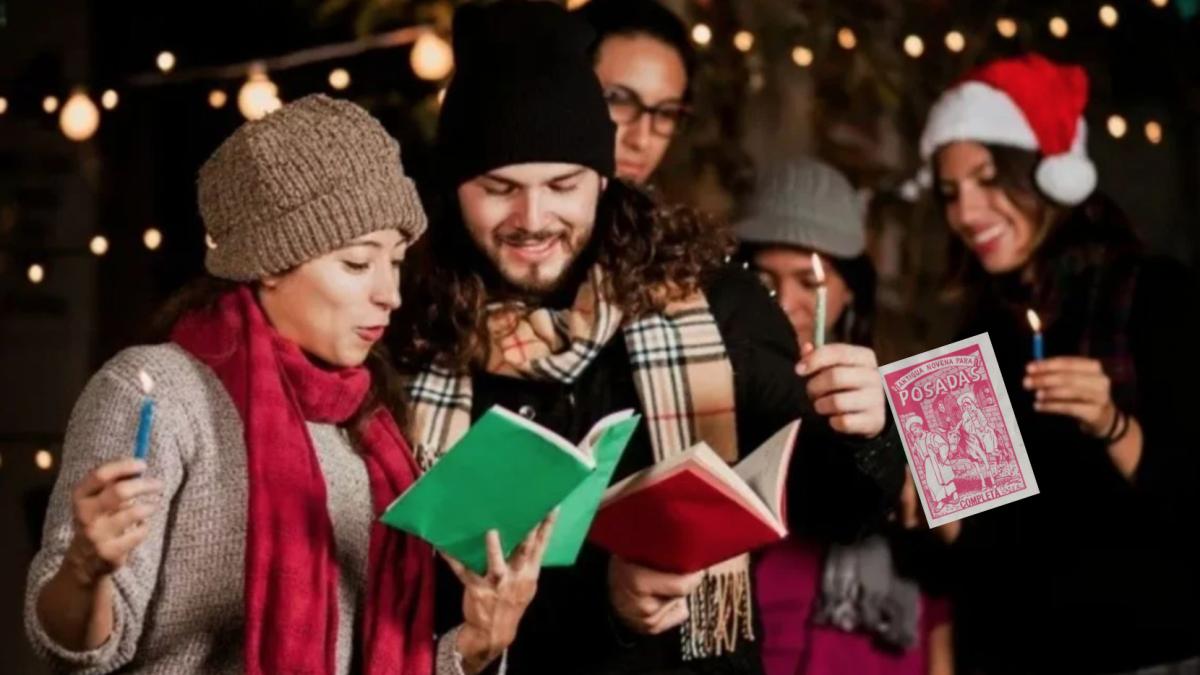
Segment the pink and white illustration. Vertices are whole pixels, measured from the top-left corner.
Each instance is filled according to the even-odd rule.
[[[984,334],[881,367],[890,406],[902,432],[901,436],[910,467],[930,528],[1039,493],[988,336]]]

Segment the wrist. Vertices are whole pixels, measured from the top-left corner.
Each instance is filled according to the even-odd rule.
[[[1129,432],[1133,424],[1133,418],[1128,414],[1122,411],[1118,410],[1116,423],[1114,425],[1114,430],[1106,436],[1105,441],[1109,447],[1114,446],[1121,442]]]
[[[497,649],[486,633],[469,624],[463,624],[456,637],[456,648],[463,661],[463,669],[469,673],[479,672],[504,651],[501,649]]]
[[[1087,434],[1099,440],[1110,441],[1113,437],[1121,420],[1122,414],[1120,410],[1110,401],[1105,407],[1097,423],[1088,425],[1084,429]]]
[[[73,542],[68,549],[59,568],[58,575],[64,584],[68,584],[79,590],[92,592],[96,590],[108,576],[99,571],[89,561],[89,557],[79,550],[77,543]]]

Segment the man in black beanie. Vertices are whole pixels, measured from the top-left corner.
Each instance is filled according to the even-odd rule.
[[[871,351],[838,345],[798,354],[789,323],[755,276],[726,262],[734,244],[729,230],[688,210],[664,207],[613,176],[614,127],[587,52],[591,29],[554,3],[502,1],[459,8],[453,24],[456,70],[441,111],[439,137],[443,204],[436,205],[423,256],[427,266],[405,287],[406,312],[392,343],[410,380],[409,435],[424,466],[436,462],[483,412],[498,403],[574,441],[609,413],[633,407],[645,418],[618,465],[615,481],[704,441],[731,465],[797,417],[804,418],[787,484],[791,528],[836,530],[894,502],[904,467]],[[575,567],[546,569],[508,653],[513,673],[761,673],[747,554],[700,573],[683,576],[647,569],[586,545]],[[438,631],[469,622],[457,601],[438,605]],[[438,598],[460,598],[455,574],[441,566]]]

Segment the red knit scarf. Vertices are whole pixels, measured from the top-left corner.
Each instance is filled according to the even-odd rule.
[[[213,310],[188,313],[174,327],[171,339],[212,369],[228,391],[243,421],[248,473],[248,512],[245,566],[245,665],[248,675],[302,674],[333,675],[335,668],[338,616],[338,567],[323,475],[304,422],[334,424],[345,423],[366,399],[371,377],[364,367],[325,371],[311,362],[295,344],[281,337],[270,327],[250,288],[244,287],[221,298]],[[433,556],[426,543],[375,522],[371,530],[362,642],[364,674],[425,675],[433,669]],[[396,496],[416,479],[418,468],[389,411],[379,408],[363,426],[360,451],[368,473],[375,515],[380,515]]]

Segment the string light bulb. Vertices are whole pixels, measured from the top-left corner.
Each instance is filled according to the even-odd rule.
[[[924,52],[925,47],[922,38],[914,34],[906,37],[903,46],[906,53],[913,58],[919,58]]]
[[[947,33],[945,37],[945,46],[952,52],[958,53],[964,49],[966,44],[965,37],[962,33],[956,30],[954,30]]]
[[[1165,8],[1168,4],[1170,0],[1151,0],[1152,4],[1156,7],[1162,9],[1160,8]]]
[[[176,57],[171,51],[163,51],[158,54],[156,58],[156,64],[160,71],[164,73],[168,73],[172,71],[176,64]]]
[[[8,107],[8,102],[6,98],[0,96],[0,115],[6,114]]]
[[[750,51],[753,47],[755,40],[753,33],[745,30],[740,30],[734,35],[733,43],[736,49],[744,53]]]
[[[853,50],[857,45],[857,38],[853,30],[848,27],[842,27],[837,34],[838,45],[847,50]]]
[[[1156,121],[1152,120],[1146,123],[1144,130],[1147,139],[1151,144],[1158,145],[1163,140],[1163,129],[1161,124]]]
[[[90,251],[96,256],[99,257],[105,255],[109,249],[109,242],[104,236],[98,235],[91,239],[89,246]]]
[[[48,470],[53,467],[54,460],[53,456],[48,450],[40,449],[35,454],[34,460],[37,467],[43,470]]]
[[[42,106],[44,111],[48,114],[53,114],[58,111],[60,103],[58,98],[52,95],[44,97]]]
[[[443,80],[450,73],[454,65],[452,48],[447,42],[433,31],[426,31],[414,43],[410,56],[410,64],[414,72],[419,78],[429,81]]]
[[[1056,16],[1049,20],[1049,30],[1054,37],[1061,39],[1065,38],[1069,32],[1069,25],[1066,19],[1060,16]]]
[[[1001,36],[1008,39],[1015,37],[1018,31],[1018,26],[1015,20],[1007,17],[1002,17],[997,20],[996,27]]]
[[[45,277],[45,270],[43,266],[35,263],[30,265],[27,271],[27,277],[32,284],[39,284],[43,282]]]
[[[800,45],[795,47],[792,51],[792,58],[795,64],[804,68],[811,66],[814,60],[814,52],[808,47]]]
[[[1107,122],[1107,128],[1110,134],[1114,138],[1119,139],[1124,137],[1127,131],[1128,126],[1126,120],[1120,115],[1115,114],[1108,117]]]
[[[217,109],[223,108],[226,105],[228,97],[226,93],[219,89],[214,89],[209,93],[208,100],[210,107]]]
[[[701,46],[707,46],[712,41],[712,30],[706,23],[697,23],[693,28],[691,32],[692,41]]]
[[[1102,24],[1109,28],[1115,27],[1119,21],[1119,14],[1116,8],[1110,4],[1104,4],[1099,11],[1099,18]]]
[[[157,250],[162,245],[163,237],[161,231],[156,228],[151,227],[146,230],[143,235],[143,242],[146,248],[151,251]]]
[[[344,90],[348,88],[351,82],[351,78],[349,72],[343,68],[337,68],[330,72],[328,80],[331,87],[336,90]]]
[[[247,81],[243,84],[239,91],[237,104],[240,112],[247,120],[259,120],[283,106],[278,94],[278,87],[271,81],[262,67],[255,67],[249,74]]]
[[[100,119],[99,109],[85,93],[77,92],[71,95],[61,110],[59,121],[60,129],[68,139],[78,142],[86,141],[93,137],[99,127]]]

